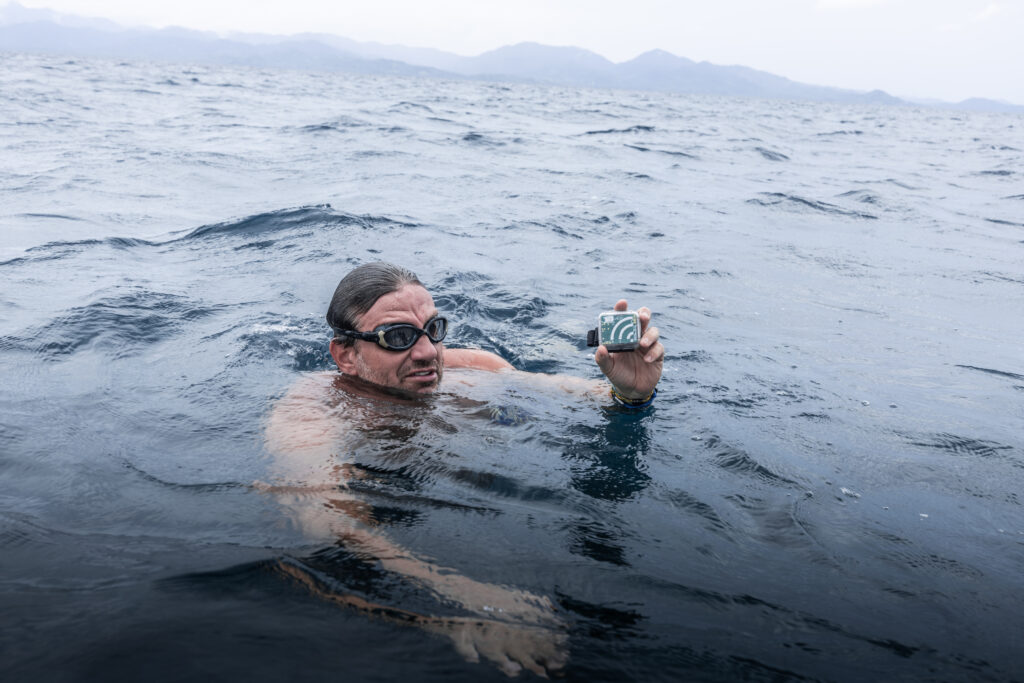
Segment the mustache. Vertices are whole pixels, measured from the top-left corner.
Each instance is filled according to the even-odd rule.
[[[408,372],[417,372],[425,370],[433,370],[440,372],[443,366],[441,362],[437,361],[418,361],[409,366]]]

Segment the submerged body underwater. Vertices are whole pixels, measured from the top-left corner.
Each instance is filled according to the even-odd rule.
[[[1021,116],[577,89],[3,55],[0,370],[4,386],[0,424],[0,675],[9,680],[115,680],[312,679],[506,680],[503,652],[533,653],[542,671],[571,680],[1014,680],[1024,676],[1019,644],[1024,633],[1024,368],[1019,345],[1024,317],[1024,139]],[[446,345],[492,350],[522,371],[597,380],[585,333],[618,298],[651,308],[667,353],[655,405],[634,413],[513,374],[452,370],[431,401],[391,404],[337,390],[323,315],[337,280],[355,265],[381,259],[416,271],[451,324]],[[327,449],[285,473],[265,434],[275,406],[301,382],[323,382],[326,415],[368,413],[362,428],[328,436]],[[365,531],[401,550],[389,555],[366,545]]]

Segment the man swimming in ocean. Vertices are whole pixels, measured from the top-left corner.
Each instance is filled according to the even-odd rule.
[[[430,295],[415,274],[401,267],[385,263],[369,263],[354,269],[338,284],[328,310],[327,320],[336,335],[330,344],[330,353],[341,373],[382,391],[406,398],[431,394],[439,387],[445,368],[470,368],[495,371],[514,370],[513,366],[498,355],[478,349],[447,349],[442,342],[447,333],[447,320],[439,314]],[[595,362],[611,383],[608,393],[617,401],[629,407],[647,406],[651,401],[662,372],[664,349],[660,342],[657,328],[649,326],[651,311],[642,307],[639,312],[641,327],[640,347],[633,352],[612,354],[602,345],[595,354]],[[627,310],[627,301],[621,300],[615,306],[615,310]]]
[[[510,676],[526,669],[543,676],[561,669],[567,660],[565,622],[549,598],[517,588],[478,581],[399,546],[380,531],[370,506],[351,489],[355,482],[369,475],[352,456],[381,442],[380,431],[415,430],[402,424],[411,416],[399,409],[416,405],[437,392],[447,368],[467,371],[455,382],[457,388],[468,388],[483,375],[502,376],[548,390],[585,395],[600,403],[615,402],[627,410],[643,410],[653,403],[665,353],[648,308],[639,308],[640,340],[637,350],[612,354],[604,346],[598,347],[594,359],[608,381],[520,372],[501,357],[485,350],[445,348],[448,323],[419,279],[409,270],[387,263],[366,263],[342,278],[330,303],[326,318],[334,333],[329,352],[340,372],[307,374],[276,403],[266,425],[267,449],[276,456],[272,484],[260,485],[290,509],[298,526],[311,537],[340,540],[345,548],[474,615],[437,617],[368,602],[363,598],[327,589],[321,581],[294,562],[280,562],[280,572],[302,583],[321,598],[449,638],[458,652],[468,660],[488,659]],[[626,311],[627,301],[619,300],[614,309]],[[394,406],[398,412],[389,415],[387,406]]]

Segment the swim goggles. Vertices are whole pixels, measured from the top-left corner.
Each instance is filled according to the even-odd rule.
[[[391,351],[403,351],[412,347],[422,335],[426,335],[435,344],[441,342],[446,336],[448,325],[447,319],[443,317],[434,317],[426,323],[425,328],[420,328],[408,323],[396,323],[382,325],[369,332],[362,332],[351,330],[337,330],[335,335],[374,342],[384,349]]]

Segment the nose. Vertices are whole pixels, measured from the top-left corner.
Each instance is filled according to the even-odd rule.
[[[438,354],[438,347],[429,339],[427,335],[423,334],[412,347],[410,353],[411,359],[422,362],[434,360]]]

